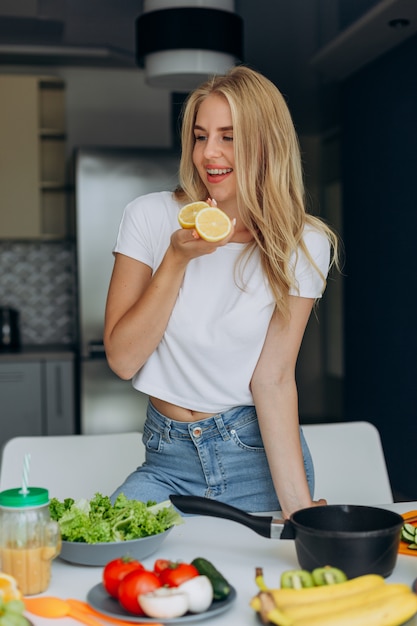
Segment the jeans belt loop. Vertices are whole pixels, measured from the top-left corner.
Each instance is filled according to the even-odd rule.
[[[163,438],[167,443],[171,443],[170,435],[171,427],[171,420],[168,418],[166,418],[166,419],[163,432]]]
[[[221,436],[224,441],[228,441],[230,439],[230,435],[225,425],[223,420],[222,415],[217,415],[213,417],[216,424],[218,430]]]

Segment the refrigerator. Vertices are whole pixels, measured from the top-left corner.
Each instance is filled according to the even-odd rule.
[[[131,382],[121,380],[109,368],[106,361],[102,339],[103,335],[105,305],[114,259],[112,252],[124,207],[137,196],[159,190],[174,190],[178,182],[179,155],[172,151],[160,149],[106,148],[81,148],[76,151],[74,168],[75,186],[78,315],[79,421],[81,434],[89,434],[143,430],[148,397],[132,388]]]

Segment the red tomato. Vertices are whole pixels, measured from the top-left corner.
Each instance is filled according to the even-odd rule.
[[[144,568],[140,562],[130,557],[122,557],[113,560],[106,564],[103,570],[102,579],[103,585],[107,592],[113,597],[118,598],[118,588],[121,581],[128,573],[137,570],[143,570]]]
[[[154,591],[156,589],[162,586],[159,578],[154,572],[145,569],[134,571],[126,575],[122,580],[119,586],[118,595],[118,599],[121,606],[129,612],[138,615],[145,615],[139,603],[138,599],[139,595]]]
[[[170,562],[170,564],[158,575],[162,585],[166,585],[170,587],[176,587],[188,580],[199,575],[197,568],[191,564],[179,562]]]
[[[154,564],[154,568],[153,571],[158,575],[172,563],[170,560],[166,559],[157,559]]]

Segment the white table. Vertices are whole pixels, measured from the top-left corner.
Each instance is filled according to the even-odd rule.
[[[298,567],[295,550],[294,541],[269,539],[261,537],[251,530],[237,523],[212,517],[186,517],[183,525],[174,528],[155,554],[143,560],[144,565],[151,568],[156,558],[190,561],[199,555],[209,559],[223,574],[237,591],[237,599],[227,612],[200,623],[221,626],[257,626],[258,622],[248,603],[257,590],[254,580],[256,565],[263,568],[267,584],[271,586],[279,586],[280,575],[284,570]],[[57,559],[53,562],[51,583],[44,595],[54,595],[65,599],[71,597],[85,600],[87,592],[101,580],[102,567],[75,566]],[[399,555],[395,570],[387,580],[391,582],[402,582],[410,585],[417,576],[417,557]],[[411,510],[417,510],[417,501],[384,505],[380,506],[401,513]],[[36,626],[51,626],[52,620],[27,615]],[[60,618],[58,622],[60,626],[73,626],[76,622],[70,618]],[[417,620],[412,623],[417,625]]]

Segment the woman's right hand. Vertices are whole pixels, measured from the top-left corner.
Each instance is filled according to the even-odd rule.
[[[234,226],[232,225],[231,231],[227,237],[219,242],[208,242],[201,238],[194,229],[185,229],[181,228],[173,233],[171,237],[171,246],[174,253],[183,257],[185,262],[194,258],[215,252],[217,248],[227,244],[233,236],[234,232]]]

